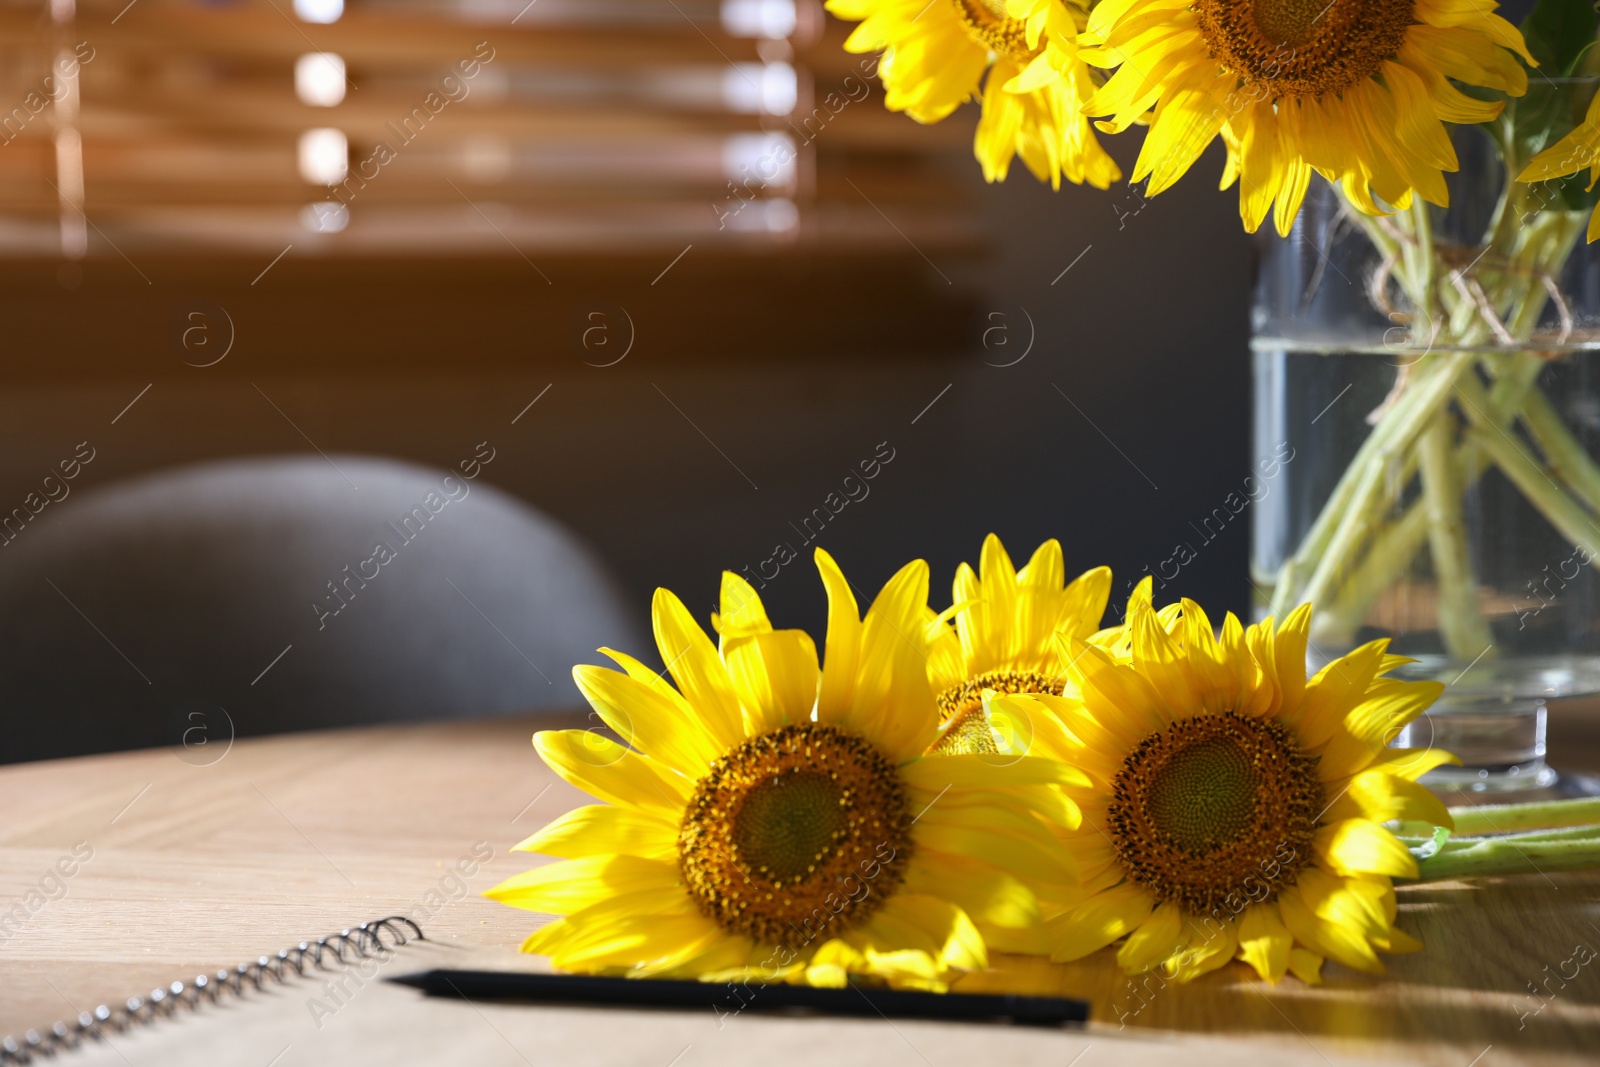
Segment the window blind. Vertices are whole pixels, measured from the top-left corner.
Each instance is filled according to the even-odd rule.
[[[287,247],[333,255],[530,255],[536,251],[601,255],[698,246],[739,251],[868,249],[933,252],[975,244],[976,225],[964,170],[971,125],[922,127],[884,110],[873,57],[848,55],[839,47],[848,32],[809,0],[32,0],[0,4],[0,255],[78,258],[148,251],[274,253]]]

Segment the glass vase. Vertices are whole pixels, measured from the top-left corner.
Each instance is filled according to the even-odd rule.
[[[1446,682],[1444,696],[1396,741],[1454,751],[1463,761],[1428,777],[1433,786],[1495,792],[1550,787],[1557,777],[1545,761],[1546,700],[1600,692],[1600,256],[1583,241],[1592,203],[1585,176],[1533,185],[1512,180],[1539,145],[1518,136],[1536,116],[1558,138],[1582,119],[1596,82],[1572,79],[1536,84],[1494,124],[1456,128],[1452,141],[1461,167],[1448,177],[1449,207],[1414,202],[1382,218],[1363,214],[1319,177],[1288,238],[1261,237],[1253,312],[1254,448],[1264,478],[1254,499],[1252,573],[1257,616],[1284,616],[1302,602],[1313,602],[1312,670],[1377,638],[1389,638],[1391,653],[1415,660],[1394,673]]]

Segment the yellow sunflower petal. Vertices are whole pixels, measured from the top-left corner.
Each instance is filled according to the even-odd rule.
[[[743,724],[737,697],[714,645],[701,627],[695,623],[680,599],[666,589],[657,589],[652,606],[652,618],[655,637],[666,668],[707,732],[725,747],[731,747],[743,740]]]
[[[1054,697],[1046,694],[988,695],[984,706],[991,723],[1002,737],[1011,740],[1006,752],[1019,752],[1078,765],[1081,757],[1090,754],[1091,762],[1103,767],[1109,761],[1093,756],[1088,739],[1080,735],[1081,730],[1095,737],[1110,736],[1082,708],[1075,689],[1068,682],[1069,697]],[[1091,775],[1096,773],[1094,766],[1080,768]]]
[[[1074,700],[1036,694],[995,699],[988,707],[997,723],[1008,724],[1013,736],[1032,738],[1025,751],[1032,754],[1069,763],[1095,779],[1109,783],[1120,764],[1122,754],[1109,739],[1113,737]]]
[[[573,667],[573,677],[583,695],[604,721],[630,746],[691,778],[697,778],[704,774],[711,760],[717,758],[725,749],[684,705],[667,700],[652,687],[622,673],[587,664]]]
[[[1183,912],[1176,904],[1163,903],[1131,934],[1118,951],[1117,962],[1126,973],[1140,973],[1166,961],[1185,943]]]
[[[1252,904],[1238,918],[1238,956],[1252,967],[1263,979],[1276,984],[1287,971],[1294,938],[1281,919],[1276,902],[1264,904]]]
[[[1289,969],[1295,976],[1308,985],[1321,985],[1321,976],[1320,972],[1324,957],[1306,949],[1297,947],[1290,950],[1288,963]]]
[[[856,681],[860,665],[862,624],[856,600],[847,580],[831,556],[819,547],[815,552],[815,561],[826,590],[829,607],[824,660],[818,704],[818,720],[824,722],[848,722],[853,707]]]
[[[914,787],[936,793],[949,789],[1004,789],[1010,786],[1051,784],[1087,786],[1091,782],[1082,772],[1057,760],[1031,756],[1012,756],[994,753],[965,753],[953,755],[927,756],[901,768],[902,777]]]
[[[680,819],[692,785],[688,779],[594,731],[563,730],[537,732],[532,740],[539,757],[567,782],[604,801],[658,812],[673,820]]]
[[[847,985],[850,973],[867,970],[866,954],[842,939],[835,938],[826,942],[819,947],[805,968],[806,984],[823,988],[841,988]]]
[[[1303,682],[1304,692],[1297,717],[1299,734],[1304,745],[1313,749],[1327,744],[1341,726],[1352,709],[1361,702],[1378,674],[1388,641],[1378,640],[1362,646],[1326,665],[1308,682]],[[1280,648],[1278,661],[1280,678],[1293,671],[1300,671],[1303,680],[1304,660],[1297,665],[1283,661]],[[1324,778],[1336,776],[1325,773]]]
[[[1403,954],[1414,953],[1422,950],[1424,946],[1420,941],[1406,934],[1397,928],[1391,927],[1386,938],[1377,942],[1384,951],[1395,954]]]
[[[1439,749],[1425,748],[1409,749],[1386,749],[1364,768],[1370,771],[1382,772],[1413,781],[1437,767],[1448,764],[1460,765],[1459,757]]]
[[[515,846],[514,851],[536,852],[569,859],[616,853],[653,858],[672,858],[676,856],[678,829],[676,823],[646,811],[605,805],[587,805],[569,811]]]
[[[632,678],[649,686],[663,698],[669,701],[682,702],[683,707],[688,708],[687,702],[660,674],[632,656],[607,647],[601,647],[598,651],[618,664]]]
[[[774,730],[785,724],[810,721],[817,699],[819,672],[815,647],[809,635],[799,629],[764,632],[732,639],[725,636],[725,660],[745,714],[746,730],[752,736]]]
[[[1082,573],[1065,587],[1063,598],[1062,617],[1073,624],[1078,636],[1086,638],[1097,631],[1105,614],[1111,590],[1113,576],[1110,567],[1101,566]]]
[[[1223,645],[1217,640],[1215,627],[1199,604],[1186,598],[1182,602],[1183,612],[1179,633],[1185,663],[1193,676],[1200,702],[1195,711],[1203,709],[1214,712],[1234,711],[1239,703],[1240,683],[1237,664],[1226,655]]]
[[[737,969],[739,980],[766,979],[766,972],[758,970],[752,975],[751,960],[761,952],[748,938],[732,937],[712,925],[697,939],[690,936],[680,948],[660,955],[652,962],[634,966],[629,972],[631,977],[696,977]],[[772,980],[776,980],[778,972],[772,971]]]
[[[1288,234],[1315,171],[1342,185],[1346,196],[1360,211],[1376,215],[1409,208],[1415,195],[1439,204],[1448,196],[1442,173],[1454,168],[1454,155],[1441,123],[1491,119],[1498,105],[1474,102],[1450,81],[1519,95],[1526,89],[1525,43],[1518,31],[1484,4],[1426,0],[1374,16],[1357,0],[1331,3],[1315,17],[1318,25],[1295,37],[1294,48],[1270,49],[1243,15],[1172,0],[1122,0],[1094,4],[1079,40],[1078,61],[1115,71],[1084,105],[1090,114],[1112,116],[1099,127],[1115,133],[1154,116],[1134,177],[1151,177],[1146,196],[1158,193],[1189,168],[1206,144],[1221,134],[1227,149],[1223,188],[1238,180],[1241,220],[1253,232],[1272,211],[1279,234]]]
[[[1281,698],[1281,709],[1288,714],[1298,710],[1306,688],[1305,666],[1312,609],[1308,603],[1297,608],[1278,626],[1273,642],[1274,662],[1277,668],[1276,678]]]
[[[1038,903],[1033,892],[1015,877],[998,870],[979,867],[962,857],[948,857],[926,851],[919,854],[908,867],[904,887],[907,892],[943,898],[958,906],[976,922],[1010,929],[1031,930],[1040,922]]]
[[[1597,92],[1588,106],[1584,122],[1551,146],[1535,156],[1518,176],[1518,180],[1524,182],[1546,181],[1576,172],[1595,163],[1600,144],[1600,92]]]
[[[1039,850],[1047,852],[1059,848],[1055,834],[1045,822],[1030,811],[1013,803],[1000,806],[978,805],[943,805],[932,803],[922,809],[918,817],[918,825],[927,829],[936,826],[950,830],[962,830],[1000,835],[1026,841]],[[1070,867],[1070,861],[1064,861],[1064,866]]]
[[[966,855],[1034,882],[1053,884],[1070,884],[1076,881],[1076,874],[1071,866],[1071,854],[1052,842],[1033,837],[925,820],[916,825],[915,841],[935,851],[951,855]]]
[[[1230,665],[1234,681],[1237,687],[1232,703],[1233,712],[1242,716],[1257,718],[1274,713],[1281,705],[1281,693],[1276,681],[1276,674],[1259,662],[1250,644],[1248,631],[1231,611],[1225,617],[1219,640],[1225,661]]]
[[[1016,656],[1016,634],[1011,625],[1016,615],[1016,600],[1018,589],[1018,576],[1011,559],[999,538],[991,532],[984,540],[980,555],[979,576],[990,610],[991,631],[982,637],[998,662]]]
[[[1519,97],[1526,91],[1527,77],[1522,65],[1494,39],[1478,30],[1457,26],[1439,26],[1417,25],[1408,30],[1407,36],[1440,72],[1456,80],[1502,91]]]
[[[1160,725],[1164,726],[1178,719],[1207,709],[1206,699],[1210,695],[1214,707],[1217,695],[1208,692],[1179,635],[1170,632],[1158,614],[1146,614],[1130,622],[1134,670],[1119,668],[1115,673],[1127,683],[1136,679],[1147,686],[1154,699],[1153,708],[1162,718]],[[1099,685],[1099,676],[1090,684]]]
[[[699,914],[661,916],[634,916],[618,920],[605,927],[603,934],[589,938],[580,944],[564,945],[549,953],[552,964],[564,970],[593,971],[610,968],[623,968],[632,971],[672,966],[689,954],[702,951],[707,942],[724,935],[708,920]]]
[[[1398,737],[1402,729],[1417,718],[1435,702],[1445,687],[1437,682],[1409,682],[1382,678],[1370,686],[1359,703],[1352,708],[1321,753],[1322,761],[1320,772],[1325,779],[1343,777],[1365,768]]]
[[[584,858],[552,862],[511,877],[485,891],[485,896],[515,907],[561,915],[571,915],[602,901],[633,894],[659,894],[668,904],[687,897],[679,887],[680,879],[675,863],[635,856],[593,855]]]
[[[1074,831],[1082,824],[1082,812],[1078,805],[1060,789],[1049,785],[1019,785],[1005,790],[953,789],[940,794],[913,787],[914,808],[919,811],[935,806],[992,811],[1010,808],[1027,813],[1044,823]]]
[[[1148,918],[1155,906],[1155,899],[1145,890],[1130,883],[1105,891],[1058,917],[1049,920],[1046,925],[1051,945],[1051,959],[1060,962],[1069,962],[1080,959],[1110,944],[1118,938],[1138,927]]]
[[[1125,668],[1100,648],[1080,641],[1073,643],[1069,678],[1096,706],[1108,708],[1109,713],[1098,718],[1101,727],[1134,740],[1163,728],[1168,723],[1171,706],[1179,703],[1156,689],[1152,681],[1136,670]],[[1140,616],[1141,621],[1133,625],[1146,634],[1153,632],[1148,616]],[[1192,696],[1186,685],[1181,696]]]
[[[1059,591],[1066,583],[1066,570],[1064,556],[1059,540],[1052,538],[1041,543],[1030,558],[1028,563],[1016,572],[1015,579],[1019,586]],[[1000,544],[998,537],[990,535],[998,548]]]
[[[1239,930],[1234,922],[1199,924],[1191,919],[1188,924],[1189,942],[1173,956],[1169,958],[1169,968],[1173,978],[1180,983],[1186,983],[1223,966],[1233,959],[1239,946]]]
[[[1313,836],[1313,846],[1324,865],[1342,875],[1374,874],[1410,878],[1418,877],[1417,861],[1395,836],[1376,823],[1364,818],[1352,818],[1322,826]]]
[[[980,970],[988,966],[988,958],[983,939],[968,916],[960,907],[935,895],[902,892],[895,895],[875,918],[881,923],[895,922],[916,930],[927,937],[935,947],[934,955],[941,967],[965,971]]]
[[[1387,924],[1373,914],[1371,898],[1359,882],[1321,875],[1314,870],[1302,871],[1299,883],[1282,891],[1278,899],[1282,920],[1298,942],[1345,965],[1367,973],[1382,974],[1384,969],[1369,940],[1369,934],[1386,932]]]
[[[1219,79],[1209,79],[1209,84],[1175,84],[1171,94],[1163,98],[1157,117],[1153,122],[1135,167],[1134,175],[1149,174],[1148,195],[1155,195],[1176,183],[1220,133],[1226,118],[1226,81]]]
[[[842,721],[877,743],[894,759],[908,759],[926,750],[938,727],[937,708],[927,679],[923,624],[928,588],[927,564],[919,560],[906,565],[889,580],[869,608],[862,625],[860,666],[848,718]]]
[[[750,583],[731,571],[724,571],[722,576],[720,610],[713,620],[715,628],[725,643],[730,638],[744,637],[771,632],[773,628],[758,593]]]
[[[1454,821],[1441,800],[1427,788],[1401,777],[1378,770],[1368,770],[1354,776],[1324,814],[1324,820],[1329,823],[1351,818],[1363,818],[1379,823],[1397,820],[1429,823],[1448,828],[1454,828]]]

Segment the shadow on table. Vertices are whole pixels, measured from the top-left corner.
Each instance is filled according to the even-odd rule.
[[[1312,988],[1291,977],[1271,987],[1237,962],[1184,986],[1157,975],[1122,976],[1109,949],[1074,964],[1045,967],[1021,960],[1007,987],[1090,999],[1094,1023],[1115,1029],[1166,1030],[1219,1034],[1274,1033],[1332,1054],[1349,1043],[1403,1044],[1419,1060],[1464,1064],[1490,1045],[1507,1052],[1600,1049],[1600,873],[1504,878],[1478,885],[1421,886],[1400,891],[1400,926],[1427,946],[1419,954],[1383,957],[1389,973],[1372,977],[1332,963],[1324,965],[1323,984]]]
[[[1431,1041],[1479,1049],[1491,1044],[1503,1049],[1567,1049],[1600,1047],[1600,930],[1593,922],[1600,913],[1600,875],[1510,877],[1476,885],[1420,886],[1400,891],[1401,926],[1428,946],[1418,954],[1385,958],[1387,976],[1368,976],[1329,963],[1322,987],[1310,988],[1289,979],[1270,990],[1242,974],[1221,975],[1184,990],[1170,986],[1140,1011],[1137,999],[1119,1009],[1136,1011],[1129,1025],[1215,1030],[1292,1030],[1312,1041],[1316,1036]]]

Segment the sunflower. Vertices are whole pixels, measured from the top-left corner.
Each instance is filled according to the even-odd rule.
[[[1591,191],[1600,179],[1600,92],[1590,102],[1584,122],[1556,143],[1533,158],[1517,178],[1522,182],[1537,182],[1555,179],[1576,173],[1586,167],[1590,169],[1590,181],[1587,189]],[[1600,205],[1597,205],[1588,225],[1587,240],[1593,242],[1600,239]]]
[[[1062,178],[1106,189],[1121,173],[1096,139],[1083,107],[1097,88],[1091,70],[1078,59],[1077,37],[1086,22],[1086,6],[1073,0],[829,0],[826,9],[842,19],[860,22],[844,46],[851,52],[885,52],[877,71],[886,91],[886,106],[926,124],[942,120],[967,100],[982,96],[982,113],[973,148],[988,181],[1004,181],[1013,158],[1019,155],[1034,176],[1058,189]]]
[[[1201,607],[1185,599],[1174,611],[1151,611],[1146,588],[1129,610],[1126,657],[1082,641],[1073,642],[1070,671],[1075,697],[1011,696],[996,701],[1034,722],[1036,751],[1068,760],[1090,775],[1092,787],[1062,787],[1082,810],[1083,829],[1068,837],[1086,898],[1047,921],[1054,960],[1077,960],[1126,936],[1116,960],[1129,973],[1159,967],[1185,981],[1239,958],[1271,982],[1290,972],[1316,983],[1325,957],[1371,974],[1383,972],[1376,951],[1408,952],[1421,946],[1397,927],[1392,877],[1417,877],[1413,855],[1381,824],[1394,818],[1452,826],[1443,804],[1414,779],[1454,757],[1434,750],[1388,750],[1387,743],[1437,697],[1443,686],[1381,677],[1409,660],[1387,654],[1385,641],[1373,642],[1328,665],[1308,682],[1303,671],[1311,609],[1303,606],[1276,627],[1271,619],[1245,629],[1230,612],[1218,638]]]
[[[1448,204],[1443,172],[1457,170],[1457,160],[1443,123],[1483,123],[1498,117],[1504,103],[1473,99],[1451,85],[1451,80],[1521,96],[1528,82],[1516,55],[1535,66],[1518,29],[1496,14],[1493,0],[1102,0],[1089,15],[1081,59],[1093,65],[1119,68],[1087,105],[1089,114],[1114,116],[1099,127],[1115,133],[1149,117],[1151,126],[1134,170],[1133,181],[1149,178],[1147,196],[1162,192],[1184,174],[1216,136],[1222,136],[1229,150],[1223,189],[1239,179],[1241,216],[1252,233],[1274,207],[1277,231],[1286,237],[1315,171],[1341,184],[1347,199],[1369,215],[1410,207],[1414,193],[1432,204]]]
[[[773,630],[756,591],[732,573],[723,577],[719,650],[673,594],[659,590],[652,607],[656,640],[677,688],[628,655],[602,649],[624,672],[579,665],[574,678],[598,715],[628,746],[591,732],[573,730],[536,733],[534,745],[547,764],[567,781],[608,803],[576,808],[517,846],[561,859],[496,885],[486,895],[517,907],[562,916],[530,935],[522,949],[548,955],[557,967],[580,972],[839,985],[851,974],[873,975],[897,985],[943,989],[954,976],[986,967],[989,948],[1044,950],[1035,886],[1065,886],[1074,880],[1057,829],[1077,826],[1078,814],[1056,786],[1089,779],[1056,760],[975,755],[924,756],[939,725],[925,666],[926,563],[910,563],[888,582],[862,620],[849,585],[830,557],[815,556],[830,600],[824,667],[819,671],[814,642],[801,630]]]
[[[1086,638],[1095,633],[1106,608],[1111,582],[1111,570],[1100,566],[1067,583],[1061,546],[1054,538],[1040,545],[1027,565],[1018,572],[998,537],[990,533],[983,543],[978,573],[965,563],[958,568],[953,585],[953,626],[939,625],[929,655],[929,676],[940,707],[941,728],[936,747],[940,752],[995,751],[997,745],[982,697],[986,690],[1001,694],[1044,692],[1060,695],[1067,671],[1058,641],[1063,638]]]

